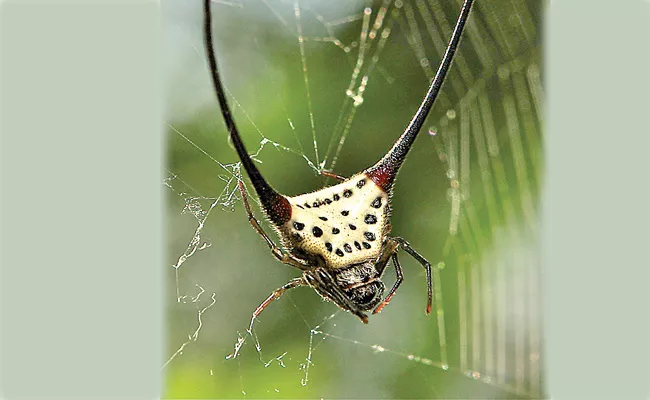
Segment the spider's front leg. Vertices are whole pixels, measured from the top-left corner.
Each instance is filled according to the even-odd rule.
[[[396,280],[393,286],[382,302],[374,309],[372,313],[375,314],[379,313],[385,306],[389,303],[396,291],[403,281],[403,272],[398,260],[397,253],[393,252],[391,256],[392,261],[396,272]]]
[[[249,222],[257,232],[265,241],[273,254],[280,262],[297,268],[303,270],[307,269],[305,263],[289,254],[290,255],[285,254],[272,240],[263,230],[259,222],[253,215],[243,183],[240,179],[238,182],[238,186],[247,214]]]
[[[397,251],[400,246],[410,255],[414,258],[424,267],[426,272],[428,296],[426,310],[426,314],[430,314],[432,307],[432,282],[431,263],[413,249],[407,241],[400,237],[389,238],[387,242],[387,250],[392,259],[396,271],[397,279],[395,283],[384,300],[374,309],[373,314],[380,312],[391,300],[395,292],[403,280],[403,273],[397,257]],[[383,266],[381,272],[383,272]]]
[[[426,314],[430,314],[432,307],[432,269],[431,271],[432,266],[430,262],[412,248],[408,242],[404,239],[400,237],[392,238],[399,243],[407,253],[417,260],[425,269],[426,273],[427,284],[428,298],[426,310]]]
[[[306,286],[308,284],[303,277],[293,279],[281,287],[274,290],[272,294],[268,296],[266,300],[259,305],[254,312],[252,316],[248,331],[251,334],[254,322],[257,318],[268,305],[275,300],[279,299],[284,292],[290,289],[301,286]]]

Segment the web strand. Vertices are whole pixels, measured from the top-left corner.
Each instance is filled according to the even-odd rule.
[[[424,242],[424,251],[432,255],[435,315],[423,322],[419,313],[396,311],[419,291],[401,292],[366,331],[359,330],[346,313],[332,312],[332,305],[288,294],[256,321],[255,329],[238,338],[235,333],[245,327],[248,306],[235,305],[239,301],[255,301],[274,285],[278,268],[265,257],[258,266],[239,265],[234,248],[253,233],[225,232],[218,246],[206,236],[210,225],[220,226],[214,210],[234,211],[239,203],[236,184],[242,177],[241,164],[222,161],[231,158],[223,129],[213,124],[208,138],[219,144],[217,151],[206,146],[206,133],[169,119],[167,126],[179,149],[163,183],[192,221],[190,225],[172,228],[182,240],[169,264],[173,271],[171,300],[197,321],[197,307],[191,294],[195,284],[215,284],[216,288],[205,286],[214,301],[198,310],[198,326],[180,326],[189,339],[170,344],[170,355],[163,367],[171,375],[191,357],[201,360],[201,354],[216,354],[206,373],[216,382],[218,371],[232,371],[235,391],[221,396],[276,397],[282,388],[273,383],[262,392],[256,387],[266,379],[299,383],[305,397],[334,397],[322,384],[330,356],[350,362],[352,355],[395,364],[397,373],[415,367],[424,387],[435,374],[447,382],[470,380],[506,394],[539,398],[544,392],[540,330],[539,269],[536,246],[539,213],[537,201],[541,162],[543,97],[535,38],[534,13],[527,4],[477,2],[479,18],[469,18],[463,44],[429,122],[429,136],[417,144],[435,154],[426,161],[436,177],[447,189],[446,195],[433,180],[417,186],[440,211],[431,211],[422,204],[409,205],[410,228],[436,232],[436,243]],[[259,7],[285,37],[269,34],[269,42],[283,40],[291,45],[296,76],[272,75],[260,86],[250,75],[251,85],[270,91],[278,106],[270,110],[280,116],[279,125],[252,106],[235,78],[223,90],[249,132],[242,132],[247,142],[258,136],[259,142],[251,156],[255,163],[267,166],[274,149],[283,157],[296,158],[310,173],[334,169],[367,123],[385,123],[380,109],[368,120],[363,107],[374,102],[393,106],[393,97],[377,91],[384,85],[399,94],[410,64],[418,65],[423,86],[435,76],[432,65],[442,54],[458,7],[429,0],[364,2],[357,9],[339,12],[299,0],[264,0],[258,4],[243,2],[212,2],[219,14],[242,15],[250,7]],[[319,49],[330,49],[334,67],[345,75],[329,132],[324,110],[317,109],[319,99],[332,95],[321,88],[318,65],[310,58]],[[250,31],[258,39],[272,30],[257,29],[255,20],[228,37],[222,35],[234,26],[226,24],[214,37],[231,47],[244,48]],[[237,269],[256,272],[265,282],[236,292],[225,277]],[[305,88],[300,95],[301,109],[280,97],[291,77],[295,86]],[[180,28],[197,64],[205,62],[200,42],[192,41],[193,32]],[[468,397],[467,388],[433,388],[429,394],[438,397]],[[411,53],[400,69],[390,59],[401,47]],[[263,58],[261,72],[277,68],[275,56]],[[419,278],[405,261],[405,286]],[[404,337],[384,337],[379,328],[387,325]],[[414,330],[427,335],[426,346],[411,338]],[[267,42],[255,40],[255,53],[265,54]],[[235,339],[237,357],[222,360]],[[395,198],[413,199],[404,187]],[[427,223],[412,219],[422,209]],[[199,179],[190,174],[191,168],[205,171]],[[186,158],[197,164],[189,168],[180,162]],[[206,190],[205,181],[218,182],[218,186]],[[445,221],[442,230],[427,221]],[[281,340],[298,336],[298,344]],[[397,206],[395,214],[404,213],[405,207]],[[211,331],[209,322],[223,327]],[[416,103],[416,93],[408,96]]]

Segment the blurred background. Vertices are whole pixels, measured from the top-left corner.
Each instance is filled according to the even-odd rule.
[[[398,176],[393,199],[392,234],[403,237],[435,266],[435,313],[425,316],[426,290],[423,267],[406,255],[400,257],[405,280],[390,305],[364,325],[304,287],[290,291],[260,314],[252,337],[246,332],[253,310],[275,289],[300,273],[276,261],[248,222],[235,185],[240,171],[211,88],[203,49],[201,1],[162,0],[166,85],[166,232],[166,305],[167,327],[164,395],[173,398],[544,398],[541,298],[539,283],[539,191],[543,174],[541,36],[542,1],[477,0],[449,76],[422,132]],[[215,49],[231,105],[244,140],[268,181],[281,193],[294,196],[333,183],[317,174],[321,166],[346,177],[376,163],[402,132],[421,101],[436,70],[460,9],[461,1],[417,0],[391,1],[235,0],[212,2]],[[390,268],[383,279],[389,288],[395,280]],[[242,345],[236,358],[228,358],[238,342]]]

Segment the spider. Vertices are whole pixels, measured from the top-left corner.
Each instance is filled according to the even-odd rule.
[[[385,156],[372,166],[346,179],[326,170],[320,174],[338,179],[340,183],[313,192],[291,197],[280,194],[269,185],[251,159],[243,143],[228,105],[218,69],[212,41],[210,0],[204,0],[204,40],[212,81],[224,120],[237,153],[259,199],[264,213],[280,238],[282,247],[278,246],[264,231],[252,211],[242,181],[238,184],[249,222],[266,243],[274,256],[283,263],[301,270],[302,276],[291,280],[268,296],[255,310],[251,319],[251,325],[267,306],[289,289],[304,286],[312,287],[324,300],[334,302],[338,307],[355,315],[364,323],[368,323],[367,311],[377,314],[389,303],[403,280],[403,273],[397,255],[400,247],[419,262],[426,270],[428,297],[425,312],[430,315],[432,307],[431,264],[402,238],[390,236],[390,203],[394,181],[436,98],[451,64],[474,0],[465,0],[442,61],[422,103],[404,132]],[[390,260],[396,271],[396,281],[382,301],[385,288],[381,278]]]

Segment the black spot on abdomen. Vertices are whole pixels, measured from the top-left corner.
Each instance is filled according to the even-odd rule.
[[[377,218],[375,215],[369,214],[365,216],[364,221],[367,224],[373,224],[377,223]]]
[[[316,226],[314,228],[313,226],[312,232],[315,237],[319,237],[323,235],[323,233],[322,229]]]
[[[304,229],[305,225],[302,223],[298,222],[294,222],[293,226],[296,230],[300,230]]]
[[[369,241],[374,241],[376,238],[374,234],[375,233],[369,232],[364,232],[364,237]]]
[[[344,246],[344,250],[349,253],[353,252],[351,247],[347,242]]]
[[[381,207],[382,203],[382,201],[381,197],[377,197],[371,204],[372,207],[377,209]]]

